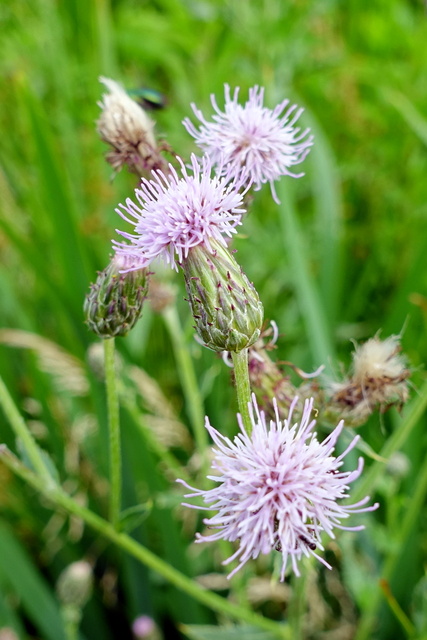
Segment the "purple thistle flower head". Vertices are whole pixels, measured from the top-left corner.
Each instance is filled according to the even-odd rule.
[[[287,420],[281,421],[275,402],[275,420],[267,421],[264,413],[259,411],[254,395],[250,410],[253,429],[250,435],[245,429],[239,414],[238,419],[240,432],[232,441],[214,429],[206,417],[206,427],[215,444],[212,467],[218,474],[208,477],[219,484],[215,488],[204,491],[191,487],[181,480],[192,492],[184,497],[201,497],[206,506],[185,505],[193,508],[215,510],[217,514],[204,520],[207,527],[218,530],[210,535],[197,534],[197,543],[222,539],[239,542],[238,550],[224,562],[225,565],[238,558],[239,564],[228,576],[233,575],[250,559],[275,550],[282,554],[281,582],[283,581],[289,559],[294,573],[299,576],[298,563],[303,556],[314,556],[327,567],[331,568],[315,549],[323,550],[321,535],[323,531],[334,539],[334,528],[349,530],[362,530],[364,526],[348,527],[340,523],[352,514],[376,509],[378,504],[366,507],[369,497],[351,505],[337,503],[348,496],[349,484],[360,476],[363,466],[362,457],[355,471],[341,471],[344,457],[357,444],[357,436],[343,453],[335,457],[334,448],[343,427],[342,420],[323,442],[319,441],[313,429],[316,423],[311,417],[313,400],[306,400],[301,421],[292,425],[292,413],[298,399],[294,398]]]
[[[313,136],[309,134],[309,129],[302,130],[294,126],[303,110],[295,105],[289,106],[289,100],[284,100],[272,110],[263,106],[264,89],[254,85],[249,91],[249,99],[243,107],[238,102],[239,88],[236,88],[232,98],[230,92],[230,86],[225,84],[225,102],[224,113],[219,109],[214,95],[210,96],[215,113],[211,122],[207,121],[200,110],[192,103],[192,108],[201,125],[199,129],[187,118],[182,122],[189,134],[195,138],[196,143],[211,159],[213,165],[217,165],[221,175],[229,175],[242,180],[247,184],[255,184],[255,190],[259,190],[263,184],[269,182],[274,200],[279,203],[274,187],[274,181],[285,175],[300,177],[304,174],[295,174],[290,171],[291,166],[301,163],[308,153],[313,143]]]
[[[223,177],[211,176],[212,166],[210,159],[205,156],[200,164],[196,156],[192,154],[191,161],[192,175],[188,173],[183,161],[178,158],[181,168],[181,177],[171,164],[168,175],[159,170],[152,172],[153,178],[149,180],[142,178],[140,187],[134,190],[138,204],[127,198],[125,205],[121,204],[116,210],[122,218],[134,226],[135,234],[116,231],[130,242],[112,242],[116,253],[134,260],[140,265],[148,266],[154,258],[161,257],[174,268],[186,258],[191,248],[202,244],[212,253],[211,241],[216,241],[227,247],[226,237],[231,237],[236,231],[235,227],[241,223],[241,217],[244,212],[243,197],[238,191],[239,186]]]

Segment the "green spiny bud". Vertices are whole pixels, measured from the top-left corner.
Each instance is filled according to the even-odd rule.
[[[207,346],[216,351],[240,351],[252,345],[259,337],[263,319],[263,307],[257,292],[228,250],[217,242],[210,241],[213,249],[212,254],[202,245],[192,247],[182,265],[184,272],[186,287],[192,312],[195,319],[197,332]]]
[[[81,608],[87,603],[91,596],[93,584],[93,573],[91,565],[87,562],[83,560],[70,564],[60,575],[56,587],[59,599],[62,605],[73,606]]]
[[[124,258],[115,255],[106,269],[99,273],[96,283],[91,285],[91,289],[85,300],[84,310],[89,328],[102,338],[106,338],[126,335],[134,326],[141,316],[143,303],[146,297],[148,288],[148,274],[145,268],[121,273],[120,270],[128,267],[123,262]]]

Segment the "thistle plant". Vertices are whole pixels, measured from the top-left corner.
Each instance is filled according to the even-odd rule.
[[[320,376],[320,369],[312,375],[303,374],[296,364],[274,362],[269,354],[278,338],[278,330],[270,343],[264,344],[262,297],[243,269],[232,243],[244,220],[246,195],[268,183],[275,203],[279,203],[274,184],[282,177],[302,177],[292,169],[303,162],[315,141],[310,131],[296,126],[303,110],[285,99],[272,109],[264,106],[264,88],[253,86],[244,105],[239,104],[239,90],[225,85],[225,107],[221,112],[214,96],[210,97],[215,113],[210,121],[192,104],[199,129],[187,117],[183,124],[203,153],[201,158],[192,153],[189,162],[176,154],[174,163],[167,163],[157,139],[154,122],[117,82],[101,77],[109,92],[103,96],[97,128],[100,137],[112,147],[106,158],[116,171],[126,166],[139,177],[133,195],[117,206],[116,213],[130,227],[116,230],[121,239],[112,241],[114,256],[99,274],[83,305],[88,327],[103,341],[109,440],[109,509],[108,520],[85,508],[62,489],[4,387],[0,384],[0,399],[32,465],[28,468],[3,447],[0,454],[10,468],[59,507],[83,520],[100,534],[187,593],[217,611],[272,632],[283,638],[295,637],[289,625],[276,623],[199,587],[197,583],[168,564],[123,531],[128,514],[122,512],[122,460],[119,404],[128,391],[117,376],[114,339],[126,336],[143,316],[143,305],[148,294],[149,278],[161,262],[182,277],[198,341],[227,360],[231,356],[238,407],[238,434],[231,438],[212,426],[206,416],[204,431],[202,396],[175,305],[175,290],[169,290],[156,306],[169,326],[175,354],[182,367],[184,397],[194,403],[188,410],[201,467],[200,489],[192,487],[189,468],[179,475],[180,461],[159,442],[154,448],[169,471],[191,492],[185,495],[198,503],[183,503],[184,507],[217,512],[203,522],[213,532],[196,534],[196,542],[229,542],[233,547],[223,565],[238,562],[229,578],[261,556],[279,559],[278,579],[282,581],[305,572],[304,558],[314,558],[330,570],[331,566],[325,559],[326,539],[335,539],[338,530],[359,532],[365,525],[346,523],[350,517],[377,509],[365,490],[349,504],[350,487],[362,474],[364,462],[361,456],[351,472],[345,466],[347,455],[361,444],[359,435],[344,443],[342,436],[345,425],[360,425],[374,410],[403,405],[407,400],[409,371],[395,335],[381,342],[377,336],[355,350],[352,369],[343,381],[332,383]],[[63,575],[57,586],[61,601],[71,615],[72,633],[76,635],[82,607],[90,596],[93,568],[86,562]],[[134,621],[134,637],[162,637],[152,618],[142,615]],[[205,475],[207,434],[215,442],[211,454],[213,475]],[[289,366],[301,378],[296,381],[280,367]],[[81,599],[75,593],[76,578],[82,578]],[[139,407],[127,403],[134,417]],[[320,429],[333,423],[326,436]]]

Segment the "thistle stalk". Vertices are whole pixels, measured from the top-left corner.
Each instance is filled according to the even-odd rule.
[[[23,444],[27,456],[35,472],[42,478],[51,483],[53,480],[43,458],[41,449],[38,446],[16,406],[10,394],[1,377],[0,378],[0,403],[9,422],[17,438],[19,438]]]
[[[252,430],[252,422],[250,417],[248,404],[251,400],[250,386],[248,366],[248,349],[244,349],[238,352],[231,352],[231,354],[234,366],[234,373],[237,396],[239,411],[241,415],[245,429],[250,437]]]
[[[121,469],[121,453],[120,434],[119,407],[115,363],[115,342],[114,338],[103,339],[104,351],[104,357],[105,375],[107,398],[109,441],[110,488],[109,518],[113,526],[117,529],[119,521],[121,504],[121,490],[122,486]]]

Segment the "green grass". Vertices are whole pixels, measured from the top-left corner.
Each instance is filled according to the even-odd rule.
[[[253,84],[264,85],[269,107],[286,97],[307,108],[302,121],[315,133],[315,146],[304,164],[305,178],[280,182],[281,207],[274,205],[267,187],[257,193],[241,234],[235,241],[238,258],[263,300],[266,318],[277,321],[281,335],[274,357],[312,371],[323,362],[332,376],[350,361],[351,339],[363,340],[382,330],[383,337],[402,332],[402,345],[413,369],[411,402],[403,411],[374,416],[359,430],[367,445],[384,457],[401,450],[409,464],[402,477],[369,457],[359,491],[379,499],[382,509],[364,517],[366,533],[344,535],[326,551],[335,569],[332,578],[320,568],[307,567],[310,590],[303,604],[307,612],[305,637],[315,640],[339,626],[339,638],[425,638],[427,631],[422,593],[427,558],[425,388],[427,292],[427,182],[425,178],[427,131],[427,99],[425,88],[427,13],[422,0],[248,2],[160,0],[152,1],[6,0],[0,7],[0,126],[3,134],[0,155],[0,373],[39,444],[48,452],[65,489],[102,516],[108,516],[108,445],[106,401],[97,340],[85,328],[82,307],[88,285],[107,262],[115,227],[121,224],[113,208],[134,191],[134,177],[124,171],[113,180],[94,126],[102,89],[97,77],[107,74],[130,88],[149,85],[168,96],[168,108],[155,114],[158,132],[185,158],[194,148],[181,123],[193,101],[208,114],[212,92],[221,106],[224,82],[240,86],[243,97]],[[123,506],[150,505],[131,535],[184,574],[194,576],[226,571],[221,565],[229,549],[190,546],[197,524],[195,515],[181,513],[181,488],[173,483],[179,467],[186,464],[203,440],[199,416],[205,411],[213,425],[233,435],[237,405],[227,369],[219,358],[195,343],[181,275],[169,275],[178,298],[172,319],[147,311],[133,333],[118,342],[123,384],[121,410],[124,483]],[[167,638],[216,638],[211,626],[228,622],[63,513],[53,515],[47,502],[0,465],[1,499],[0,626],[13,627],[20,639],[66,637],[54,586],[64,566],[86,557],[94,567],[95,593],[83,613],[80,639],[130,637],[131,620],[143,613],[154,616]],[[230,583],[233,597],[243,605],[255,577],[271,576],[270,560],[263,558]],[[252,609],[278,621],[287,615],[287,602],[267,597]],[[153,403],[153,390],[137,384],[134,367],[142,368],[156,383],[171,407]],[[387,580],[400,608],[415,627],[401,625],[381,589],[380,578]],[[21,452],[4,415],[0,415],[0,441]],[[230,637],[268,639],[270,631],[229,628]],[[171,434],[180,432],[171,446],[152,436],[153,426]],[[197,455],[182,473],[200,483]],[[63,348],[49,358],[49,348],[38,335]],[[32,333],[12,335],[2,329],[15,329]]]

